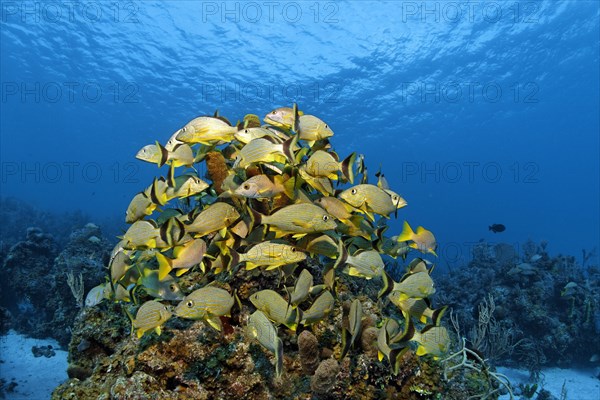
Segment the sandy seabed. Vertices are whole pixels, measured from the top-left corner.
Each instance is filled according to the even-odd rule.
[[[11,400],[44,400],[49,399],[54,388],[67,379],[67,352],[59,349],[58,343],[53,339],[36,339],[24,337],[11,330],[7,335],[0,337],[0,378],[4,380],[4,399]],[[32,346],[47,346],[52,345],[55,355],[49,358],[44,356],[35,357],[32,351]],[[13,389],[5,390],[12,385]]]
[[[7,335],[0,337],[0,376],[4,381],[5,386],[11,385],[12,381],[16,384],[11,391],[4,391],[5,400],[42,400],[49,399],[54,388],[67,379],[67,351],[58,350],[58,345],[54,339],[35,339],[24,337],[11,330]],[[600,381],[597,377],[598,369],[587,369],[583,370],[550,368],[543,370],[543,381],[539,386],[551,392],[556,398],[560,399],[564,384],[567,395],[567,400],[600,400]],[[520,383],[527,383],[529,375],[528,371],[501,367],[499,371],[507,376],[514,388]],[[52,345],[55,355],[51,357],[35,357],[32,352],[32,346],[47,346]],[[507,395],[501,397],[501,400],[510,399]]]

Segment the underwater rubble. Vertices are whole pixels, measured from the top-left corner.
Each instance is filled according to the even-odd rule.
[[[600,333],[600,270],[597,265],[584,265],[590,260],[590,253],[583,251],[583,260],[579,263],[574,256],[557,255],[552,257],[548,254],[546,241],[539,244],[529,241],[521,245],[480,242],[474,247],[472,260],[466,267],[454,269],[438,281],[438,299],[451,306],[456,321],[467,338],[470,347],[483,355],[493,364],[527,366],[535,381],[542,367],[557,366],[561,367],[590,366],[590,357],[600,354],[600,342],[596,339]]]
[[[381,172],[377,184],[369,184],[364,157],[353,153],[342,160],[331,148],[332,129],[316,116],[304,114],[295,106],[277,108],[266,115],[262,125],[258,116],[250,113],[234,125],[218,114],[195,118],[173,134],[164,146],[158,142],[141,148],[136,157],[169,170],[133,198],[124,217],[130,226],[110,255],[108,275],[86,294],[85,307],[78,313],[69,347],[69,380],[55,389],[52,399],[312,399],[462,399],[482,393],[496,399],[501,384],[491,381],[482,367],[456,374],[463,364],[444,358],[460,345],[452,340],[443,317],[447,307],[433,308],[430,299],[436,290],[430,275],[435,265],[419,257],[420,253],[436,255],[434,234],[420,226],[414,232],[407,221],[398,236],[386,236],[386,221],[408,203],[389,188]],[[391,257],[404,260],[405,272],[397,282],[387,273],[385,260]]]

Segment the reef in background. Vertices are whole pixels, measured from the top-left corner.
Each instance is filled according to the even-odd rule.
[[[592,253],[583,251],[583,262],[577,262],[575,257],[560,255],[553,257],[549,256],[546,242],[538,244],[530,241],[519,247],[504,243],[480,243],[475,246],[472,260],[467,266],[454,269],[439,280],[437,296],[439,300],[452,306],[454,316],[468,340],[468,346],[484,355],[494,364],[515,365],[528,367],[535,379],[543,366],[571,367],[578,365],[590,366],[590,357],[600,355],[600,343],[597,339],[600,332],[600,271],[597,265],[588,265]]]
[[[53,234],[45,233],[39,228],[31,227],[26,229],[26,239],[13,244],[6,252],[2,260],[3,278],[0,282],[0,305],[3,309],[2,324],[4,330],[11,328],[32,337],[42,338],[53,337],[63,346],[67,346],[71,339],[71,328],[77,314],[83,306],[85,292],[102,280],[105,273],[104,266],[110,253],[111,244],[104,240],[98,226],[90,223],[68,234],[67,245],[61,250]]]

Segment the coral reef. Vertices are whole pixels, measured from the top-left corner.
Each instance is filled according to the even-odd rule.
[[[169,166],[169,176],[159,178],[132,199],[125,216],[130,226],[111,253],[109,278],[89,292],[84,310],[78,315],[69,349],[69,380],[54,390],[53,399],[85,398],[238,399],[299,399],[310,398],[351,399],[435,399],[448,392],[442,360],[450,348],[450,338],[442,320],[446,307],[432,309],[428,300],[435,291],[431,263],[411,253],[398,282],[386,273],[383,257],[406,257],[411,251],[435,255],[436,243],[433,234],[421,226],[414,232],[407,222],[399,236],[385,237],[386,221],[407,203],[388,187],[381,173],[377,185],[369,184],[363,157],[353,153],[343,160],[330,147],[331,128],[317,117],[303,114],[295,107],[272,110],[261,127],[259,116],[248,114],[236,126],[220,115],[196,117],[173,135],[164,146],[158,142],[141,148],[136,157],[147,162]],[[76,275],[78,266],[94,270],[96,266],[68,253],[56,264]],[[461,399],[483,392],[464,386],[445,399]],[[203,181],[194,165],[205,161],[208,183]],[[69,281],[74,298],[80,292],[77,278],[71,274]],[[472,380],[485,380],[485,371],[471,371]],[[102,281],[96,276],[82,271],[83,279]],[[337,193],[334,184],[354,185]],[[174,173],[179,167],[190,167],[181,174]],[[169,208],[170,200],[180,208]],[[353,183],[360,174],[361,184]]]
[[[572,257],[560,255],[553,257],[549,256],[546,243],[537,244],[529,241],[518,248],[504,243],[494,244],[480,243],[474,248],[472,261],[464,268],[456,269],[439,280],[438,299],[452,305],[456,319],[462,332],[469,339],[468,346],[484,354],[491,362],[509,364],[516,360],[528,366],[534,374],[545,364],[566,367],[576,364],[586,365],[591,355],[600,353],[600,344],[596,339],[600,329],[600,271],[597,266],[589,265],[585,268]],[[479,310],[472,305],[480,304]],[[470,287],[466,292],[463,288]]]
[[[11,328],[35,338],[55,337],[62,346],[67,346],[71,338],[71,327],[76,315],[80,310],[80,301],[75,298],[67,280],[68,274],[82,277],[83,287],[79,290],[83,292],[105,278],[104,266],[110,250],[110,244],[101,239],[102,235],[98,227],[93,224],[88,224],[72,233],[64,250],[60,251],[57,243],[52,235],[45,233],[40,228],[28,228],[25,240],[17,243],[10,248],[3,265],[5,277],[0,284],[1,291],[0,304],[11,313]]]

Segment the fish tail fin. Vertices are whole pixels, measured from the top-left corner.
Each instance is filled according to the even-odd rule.
[[[382,289],[378,292],[378,299],[387,295],[391,292],[393,288],[395,283],[393,280],[386,271],[383,271],[382,276],[383,281],[383,285]]]
[[[338,256],[334,264],[332,269],[334,270],[343,267],[347,261],[348,255],[347,249],[343,246],[342,240],[338,240]]]
[[[156,258],[158,262],[159,267],[158,278],[161,281],[168,275],[173,268],[172,265],[172,261],[161,253],[160,252],[156,252]]]
[[[404,346],[406,347],[392,349],[389,354],[389,359],[390,365],[392,369],[393,374],[396,375],[398,374],[402,357],[401,356],[408,350],[408,346]]]
[[[288,158],[288,160],[291,164],[295,164],[296,162],[294,154],[294,150],[296,149],[298,140],[299,139],[299,135],[293,135],[290,139],[286,140],[282,145],[284,155]]]
[[[354,183],[354,173],[353,166],[355,162],[356,158],[356,153],[354,152],[351,154],[341,162],[341,170],[343,175],[345,179],[346,180],[352,184]]]
[[[445,306],[444,306],[433,311],[432,316],[432,323],[436,326],[440,326],[441,319],[445,313],[448,307],[446,304]]]
[[[279,377],[282,375],[283,371],[283,344],[282,340],[278,337],[277,338],[277,348],[275,354],[276,362],[275,366],[276,376]]]
[[[411,227],[410,226],[407,221],[404,221],[403,228],[402,232],[398,236],[397,240],[398,242],[402,242],[412,240],[412,238],[415,234]]]
[[[333,265],[329,264],[329,266],[324,268],[323,275],[323,280],[325,285],[332,291],[335,296],[336,292],[335,270],[335,264]]]
[[[261,225],[262,223],[263,215],[261,214],[257,211],[250,207],[248,207],[250,219],[249,230],[250,231],[254,230],[255,227]]]
[[[343,328],[342,331],[342,351],[340,356],[340,360],[343,360],[350,348],[352,343],[351,339],[351,335],[349,331],[345,328]]]
[[[405,326],[403,331],[390,340],[390,342],[395,343],[406,343],[414,338],[416,330],[415,331],[415,326],[412,320],[409,315],[403,312],[406,320]]]
[[[298,133],[299,123],[299,118],[300,114],[298,110],[298,106],[297,103],[294,103],[293,106],[293,112],[294,116],[293,118],[292,129],[296,134]],[[294,135],[297,136],[299,135]]]
[[[283,183],[284,191],[284,192],[289,199],[294,200],[296,196],[296,179],[295,177],[291,177]]]
[[[160,160],[157,163],[159,167],[161,167],[168,161],[169,157],[169,151],[157,141],[156,140],[156,145],[159,150],[161,154]]]
[[[134,324],[135,318],[127,308],[128,307],[124,307],[125,312],[130,320],[131,322],[131,336],[133,336],[135,332],[135,328]],[[139,330],[138,333],[139,335]]]
[[[169,188],[175,188],[175,181],[174,172],[175,170],[174,163],[171,163],[169,167],[169,172],[167,178],[167,183]]]
[[[240,254],[236,251],[233,249],[228,249],[229,257],[226,268],[227,270],[231,270],[240,264]]]

